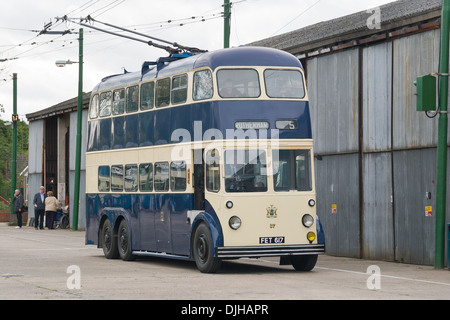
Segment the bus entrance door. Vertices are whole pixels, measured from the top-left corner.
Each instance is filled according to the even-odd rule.
[[[193,154],[194,162],[194,171],[193,175],[194,187],[194,210],[205,210],[205,186],[204,179],[205,181],[204,170],[205,165],[203,155],[204,150],[194,150],[194,156]]]

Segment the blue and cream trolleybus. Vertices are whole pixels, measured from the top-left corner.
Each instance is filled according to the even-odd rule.
[[[107,77],[93,89],[89,111],[86,162],[86,243],[99,246],[108,259],[132,260],[138,256],[156,256],[194,261],[201,272],[216,272],[224,259],[280,257],[280,264],[292,264],[296,270],[309,271],[314,268],[318,256],[325,251],[324,233],[316,213],[313,143],[308,98],[302,66],[298,59],[285,52],[268,48],[240,47],[193,55],[186,52],[144,63],[140,71]]]

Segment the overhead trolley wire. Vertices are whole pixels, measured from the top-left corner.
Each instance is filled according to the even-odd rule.
[[[286,24],[275,32],[272,36],[276,35],[279,32],[285,28],[293,22],[299,18],[314,7],[322,0],[317,0],[317,1],[308,7],[304,10],[298,15],[293,19]]]
[[[56,23],[51,21],[45,25],[43,30],[36,30],[20,29],[20,31],[25,31],[38,33],[34,37],[15,45],[2,45],[6,50],[0,53],[4,58],[0,58],[0,63],[8,61],[31,57],[39,54],[29,54],[33,51],[46,45],[50,45],[58,43],[63,35],[58,32],[59,37],[49,41],[36,41],[37,38],[44,34],[52,35],[53,30],[57,27],[64,23],[72,22],[92,29],[94,33],[99,32],[106,33],[131,40],[136,41],[168,51],[170,54],[179,53],[183,51],[189,51],[195,54],[206,51],[197,48],[186,46],[159,38],[153,37],[143,33],[148,30],[152,31],[184,26],[190,24],[206,21],[223,17],[223,12],[210,13],[206,12],[206,14],[179,19],[172,19],[145,24],[139,24],[124,28],[94,19],[93,14],[97,17],[118,6],[127,0],[115,0],[95,10],[86,18],[80,18],[78,23],[75,18],[69,18],[69,17],[80,13],[97,4],[102,0],[89,0],[77,8],[69,12],[62,18],[56,18]],[[33,47],[6,58],[5,54],[10,52],[15,49],[27,46]],[[45,52],[44,53],[61,50],[70,46],[72,40],[67,40],[68,44]],[[108,28],[100,28],[90,25],[94,23],[102,24]],[[143,37],[153,41],[144,40],[134,36]],[[125,35],[119,33],[131,33],[133,36]],[[69,33],[75,33],[72,28]],[[89,22],[89,25],[83,22]],[[247,1],[245,0],[239,2]]]
[[[67,15],[69,16],[70,15],[78,14],[99,2],[101,0],[89,0],[89,1],[78,8],[73,10],[66,14]],[[92,2],[94,3],[91,3]]]
[[[97,15],[98,16],[99,16],[109,11],[126,1],[127,0],[114,0],[114,1],[107,5],[92,12],[90,15],[93,15],[102,10],[105,9],[105,10]],[[120,3],[117,3],[118,2]]]

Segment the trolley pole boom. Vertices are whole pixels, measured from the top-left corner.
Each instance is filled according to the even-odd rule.
[[[207,50],[203,50],[198,48],[181,45],[176,42],[172,42],[161,39],[128,29],[108,23],[96,20],[90,16],[80,19],[80,22],[75,21],[74,19],[70,19],[65,16],[64,17],[56,19],[65,21],[69,20],[80,25],[81,26],[93,29],[101,32],[135,41],[147,44],[166,51],[171,54],[177,54],[183,51],[189,51],[195,54],[207,52]],[[153,40],[154,41],[149,41],[126,35],[114,32],[99,28],[89,24],[83,23],[83,21],[92,22],[96,22],[104,25],[110,27],[123,31],[146,38]],[[166,46],[153,42],[155,41],[161,42],[170,45]]]

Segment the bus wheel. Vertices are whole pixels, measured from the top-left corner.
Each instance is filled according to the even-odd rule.
[[[109,220],[106,220],[103,225],[101,234],[102,240],[102,246],[104,254],[107,259],[114,259],[118,258],[119,254],[117,246],[117,241],[115,241],[114,236],[114,231],[112,226]]]
[[[135,259],[134,255],[132,254],[131,245],[131,241],[129,229],[128,224],[126,220],[122,220],[119,226],[118,235],[118,251],[121,259],[125,261],[130,261]]]
[[[209,229],[206,225],[202,223],[196,230],[194,235],[193,244],[193,255],[198,269],[203,273],[214,273],[220,268],[222,260],[213,256],[213,251],[212,238]]]
[[[295,270],[300,271],[310,271],[315,267],[318,257],[318,255],[303,255],[299,256],[290,256],[291,262]]]

